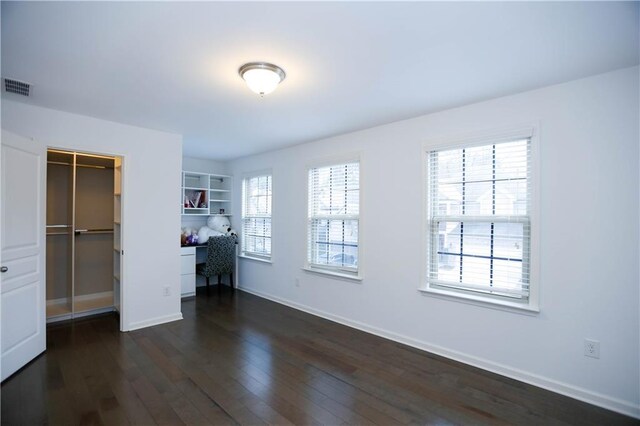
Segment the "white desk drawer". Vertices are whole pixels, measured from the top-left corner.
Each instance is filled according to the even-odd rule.
[[[181,275],[181,297],[193,296],[195,294],[196,282],[196,273]]]
[[[195,252],[194,254],[188,255],[181,255],[181,275],[188,274],[195,274]]]
[[[191,255],[191,254],[195,255],[196,251],[196,247],[194,246],[183,246],[185,247],[181,247],[181,255]]]

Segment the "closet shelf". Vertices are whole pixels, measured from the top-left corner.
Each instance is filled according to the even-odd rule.
[[[99,293],[91,295],[81,296],[77,296],[75,301],[74,312],[76,313],[80,313],[93,310],[105,308],[113,308],[113,291],[108,291],[110,292]]]
[[[46,307],[46,313],[47,319],[51,319],[52,317],[56,317],[64,315],[67,315],[71,313],[70,302],[66,299],[58,299],[56,300],[47,300]]]

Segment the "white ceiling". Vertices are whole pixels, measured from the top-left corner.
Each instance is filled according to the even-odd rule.
[[[60,3],[2,2],[2,76],[28,81],[34,85],[31,99],[3,93],[4,97],[48,107],[184,135],[184,155],[219,159],[228,159],[348,132],[440,110],[639,64],[639,2],[505,3],[269,3],[146,3]],[[239,66],[248,61],[271,61],[285,69],[288,77],[275,92],[262,99],[248,90],[236,72]]]

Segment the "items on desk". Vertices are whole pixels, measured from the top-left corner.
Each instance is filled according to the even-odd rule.
[[[181,233],[181,245],[194,245],[198,244],[199,238],[198,240],[198,235],[196,231],[192,229],[187,227],[188,228],[182,228]]]

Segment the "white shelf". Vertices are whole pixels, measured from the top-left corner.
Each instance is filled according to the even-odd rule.
[[[58,299],[56,300],[48,300],[46,304],[46,314],[47,318],[55,317],[57,316],[69,314],[71,313],[71,304],[69,299]]]
[[[183,216],[203,216],[216,215],[220,210],[231,211],[232,193],[232,176],[220,174],[212,174],[196,172],[183,171],[182,178],[181,204]],[[198,198],[204,198],[204,202],[207,207],[185,207],[185,200],[188,200],[187,204],[192,205],[197,201]],[[203,196],[199,195],[198,191],[203,191]],[[197,203],[202,206],[202,200]],[[222,214],[227,217],[231,214]]]
[[[81,313],[80,312],[103,308],[112,307],[113,305],[113,293],[111,290],[110,292],[98,293],[94,295],[76,296],[75,307],[75,312]]]

